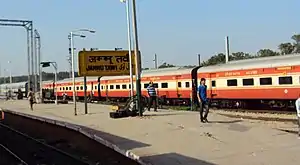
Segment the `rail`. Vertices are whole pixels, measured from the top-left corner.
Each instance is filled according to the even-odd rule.
[[[28,163],[27,163],[19,157],[13,152],[6,147],[4,145],[0,144],[0,152],[1,158],[3,162],[3,163],[7,164],[11,164],[12,162],[16,164],[23,165],[28,165]]]

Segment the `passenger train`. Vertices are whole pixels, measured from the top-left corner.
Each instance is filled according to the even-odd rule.
[[[294,100],[297,99],[300,93],[300,54],[291,54],[282,56],[266,57],[228,62],[227,64],[221,64],[212,66],[191,68],[179,67],[142,71],[142,77],[141,81],[142,85],[142,94],[147,95],[146,89],[150,81],[154,82],[158,95],[165,104],[184,104],[188,105],[198,99],[196,91],[199,84],[200,78],[206,78],[207,89],[207,95],[211,102],[211,105],[222,108],[230,108],[234,107],[247,108],[278,108],[282,109],[294,106]],[[129,76],[98,77],[87,77],[87,91],[88,95],[92,94],[96,98],[100,100],[105,99],[111,99],[126,100],[130,95],[130,87]],[[69,98],[73,95],[71,79],[65,79],[57,82],[57,95],[61,98],[65,92]],[[83,77],[77,77],[75,88],[78,99],[83,99],[84,94]],[[54,89],[54,83],[43,83],[43,89]]]

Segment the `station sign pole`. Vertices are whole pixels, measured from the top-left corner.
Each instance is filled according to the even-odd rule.
[[[133,31],[134,31],[133,35],[135,43],[135,47],[134,52],[135,52],[136,74],[136,93],[137,97],[136,106],[139,112],[139,116],[142,116],[143,114],[142,106],[141,101],[141,95],[142,97],[141,88],[141,58],[139,50],[138,36],[137,27],[136,9],[136,0],[132,0],[132,15]]]

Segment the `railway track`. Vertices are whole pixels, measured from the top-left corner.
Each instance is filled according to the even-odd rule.
[[[88,165],[88,163],[81,160],[71,155],[51,146],[44,143],[31,137],[8,126],[0,122],[0,152],[1,158],[0,165],[6,165],[10,164],[17,165],[24,165],[45,164],[66,165]]]
[[[0,160],[0,165],[6,165],[10,164],[17,165],[28,165],[27,163],[16,155],[10,150],[6,147],[1,144],[0,145],[0,156],[1,162]]]

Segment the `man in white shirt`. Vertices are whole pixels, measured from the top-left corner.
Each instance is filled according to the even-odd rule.
[[[298,124],[299,129],[298,132],[298,138],[300,138],[300,94],[299,96],[295,103],[297,112]]]

